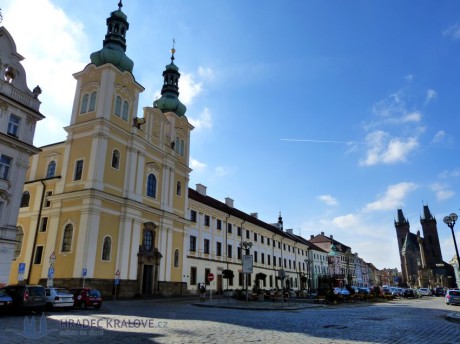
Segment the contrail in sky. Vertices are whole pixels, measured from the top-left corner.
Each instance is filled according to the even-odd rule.
[[[344,141],[326,140],[322,140],[304,139],[280,139],[281,141],[300,142],[322,143],[326,143],[343,144],[364,144],[352,141]]]

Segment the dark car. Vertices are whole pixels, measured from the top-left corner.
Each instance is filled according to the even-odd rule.
[[[46,306],[46,302],[45,287],[38,285],[9,285],[4,288],[6,293],[12,298],[13,302],[13,311],[43,311]]]
[[[93,307],[99,309],[102,305],[102,300],[101,293],[97,289],[89,288],[74,288],[69,291],[74,295],[74,307],[85,309],[89,307]]]
[[[413,299],[417,298],[417,296],[413,289],[405,289],[403,293],[403,297],[406,298],[415,298]]]
[[[439,287],[435,288],[435,290],[434,295],[437,296],[444,296],[445,294],[444,288],[440,287]]]
[[[13,302],[11,296],[7,294],[5,288],[0,288],[0,313],[4,312],[8,312],[11,310]]]

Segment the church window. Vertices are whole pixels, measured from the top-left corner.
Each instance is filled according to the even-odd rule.
[[[70,252],[71,248],[72,239],[73,235],[73,227],[71,224],[67,224],[64,230],[63,240],[62,243],[61,252]]]
[[[103,243],[102,254],[102,260],[105,261],[110,261],[111,253],[111,238],[108,236],[107,235],[104,239]]]
[[[117,96],[115,102],[115,116],[116,114],[119,118],[121,115],[121,110],[122,100],[120,96]]]
[[[179,251],[180,250],[176,249],[174,255],[174,267],[177,268],[179,267]]]
[[[111,166],[116,169],[120,168],[119,167],[120,159],[120,154],[118,150],[114,150],[112,156],[112,161]]]
[[[46,178],[50,178],[55,176],[56,164],[56,162],[55,161],[51,161],[48,165],[47,169]]]
[[[89,106],[89,110],[87,111],[93,111],[95,110],[96,98],[97,93],[96,92],[92,92],[90,98]]]
[[[87,111],[89,95],[87,94],[85,94],[82,99],[81,107],[80,112],[80,114],[86,113]]]
[[[179,154],[182,156],[184,156],[184,149],[185,143],[184,145],[184,140],[182,140],[180,141],[180,145]]]
[[[128,120],[128,117],[129,105],[127,101],[124,101],[123,104],[122,119],[126,121]]]
[[[30,196],[29,192],[27,191],[25,191],[22,195],[22,197],[20,207],[27,207],[29,206]]]
[[[81,180],[82,178],[83,164],[83,160],[77,160],[75,166],[74,176],[74,180]]]
[[[179,197],[181,194],[181,183],[179,180],[177,183],[176,189],[176,193]]]
[[[153,248],[153,232],[150,230],[145,230],[144,232],[143,245],[145,250],[147,251],[151,251]]]
[[[147,181],[147,196],[154,198],[155,198],[156,192],[157,181],[155,175],[151,174],[149,174]]]

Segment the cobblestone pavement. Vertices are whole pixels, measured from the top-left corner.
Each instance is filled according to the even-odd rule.
[[[100,310],[75,310],[46,312],[42,319],[41,314],[25,316],[21,315],[0,316],[0,343],[108,343],[112,344],[123,343],[260,343],[325,343],[330,344],[357,343],[406,344],[410,343],[451,344],[458,343],[460,336],[460,323],[449,322],[445,315],[460,312],[460,306],[447,306],[442,298],[428,297],[417,300],[398,300],[386,303],[372,303],[333,305],[325,305],[287,310],[254,310],[213,307],[196,307],[191,300],[143,300],[106,302]],[[227,306],[223,300],[221,304]]]

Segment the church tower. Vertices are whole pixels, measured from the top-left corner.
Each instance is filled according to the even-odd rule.
[[[437,264],[443,264],[443,262],[439,239],[437,228],[437,222],[435,217],[431,213],[428,205],[423,205],[423,216],[420,217],[420,222],[422,227],[424,239],[423,244],[426,260],[427,268],[435,269]]]
[[[119,1],[118,7],[106,20],[107,30],[102,49],[91,54],[91,62],[80,72],[73,74],[77,82],[70,123],[65,129],[68,134],[66,141],[42,147],[42,152],[33,158],[25,189],[31,196],[31,204],[21,210],[19,221],[26,230],[24,244],[27,249],[19,259],[26,262],[26,279],[31,283],[44,283],[68,287],[79,286],[83,277],[88,285],[95,285],[106,295],[112,295],[115,275],[120,282],[117,288],[119,296],[126,296],[173,293],[182,286],[185,230],[189,175],[189,153],[190,133],[193,128],[185,116],[186,108],[179,100],[179,69],[174,63],[174,47],[170,64],[166,66],[162,96],[154,105],[143,109],[143,117],[137,117],[139,96],[144,89],[135,79],[133,73],[134,63],[126,54],[126,35],[130,25]],[[9,281],[15,281],[18,277],[12,272]]]
[[[402,209],[398,209],[397,214],[397,220],[394,221],[394,224],[396,231],[398,246],[398,250],[400,258],[402,272],[403,280],[407,275],[406,266],[405,262],[405,258],[403,256],[403,248],[406,241],[406,238],[410,232],[410,225],[408,220],[404,216]]]

